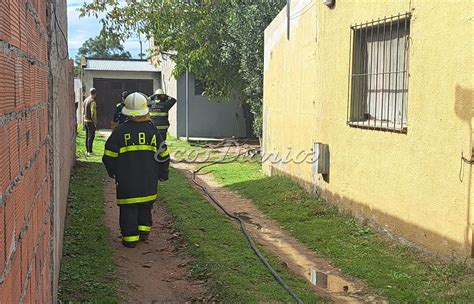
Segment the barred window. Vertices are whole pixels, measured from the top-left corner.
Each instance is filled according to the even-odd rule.
[[[194,89],[195,95],[203,95],[203,94],[205,90],[205,83],[203,81],[196,79],[195,80],[195,91]]]
[[[400,132],[407,132],[408,55],[410,24],[410,13],[406,14],[385,18],[358,25],[351,26],[351,46],[348,108],[347,121],[350,126]]]

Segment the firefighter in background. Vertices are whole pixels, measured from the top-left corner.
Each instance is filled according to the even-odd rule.
[[[90,88],[90,96],[84,100],[83,107],[83,123],[86,133],[86,151],[88,156],[93,155],[93,143],[95,138],[95,134],[97,123],[97,109],[95,97],[96,99],[96,93],[97,93],[95,88]]]
[[[169,153],[158,131],[150,120],[147,97],[140,93],[133,93],[127,96],[122,113],[129,118],[126,122],[116,127],[105,144],[103,162],[110,177],[115,178],[117,203],[120,209],[119,219],[123,245],[130,248],[134,248],[139,240],[146,240],[151,230],[152,222],[152,211],[153,204],[157,197],[157,183],[168,179]]]
[[[160,133],[164,141],[166,141],[167,134],[170,124],[168,118],[168,114],[169,110],[173,107],[176,102],[176,99],[166,95],[162,89],[156,89],[155,94],[150,97],[150,102],[149,106],[150,110],[150,115],[153,122],[157,129]]]
[[[116,105],[116,107],[115,111],[113,115],[113,122],[118,123],[119,125],[123,123],[127,120],[127,116],[122,113],[122,109],[124,108],[125,104],[125,102],[124,104],[126,98],[129,94],[128,91],[123,91],[121,97],[122,97],[122,101]]]

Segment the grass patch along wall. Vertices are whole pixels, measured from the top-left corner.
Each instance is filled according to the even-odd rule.
[[[328,258],[335,266],[340,268],[345,272],[362,279],[376,292],[387,297],[390,301],[399,302],[470,302],[474,297],[474,271],[464,263],[457,261],[448,263],[420,254],[411,248],[390,242],[382,238],[367,227],[358,223],[352,217],[340,213],[332,206],[322,199],[308,193],[288,178],[279,176],[267,177],[262,174],[258,163],[241,163],[222,164],[206,168],[203,171],[214,175],[220,183],[254,202],[257,207],[276,221],[292,235],[317,253]]]
[[[60,276],[60,282],[59,299],[66,303],[71,302],[117,303],[122,302],[117,293],[117,281],[115,275],[115,265],[113,259],[113,251],[111,245],[109,231],[103,223],[104,211],[104,181],[107,175],[104,167],[101,162],[105,140],[97,134],[94,146],[94,156],[85,157],[84,132],[80,127],[76,141],[77,149],[77,160],[70,183],[70,187],[66,226],[64,238],[64,245]]]

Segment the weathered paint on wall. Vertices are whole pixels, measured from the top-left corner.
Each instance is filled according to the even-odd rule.
[[[308,163],[264,163],[263,168],[267,174],[287,174],[311,188],[318,189],[334,203],[351,210],[354,214],[368,219],[383,229],[428,248],[448,254],[453,252],[463,256],[471,256],[473,216],[472,167],[461,162],[461,153],[469,157],[473,146],[472,133],[474,77],[473,20],[474,3],[470,1],[441,1],[423,0],[337,1],[335,7],[330,8],[315,0],[292,0],[290,40],[286,36],[286,7],[265,30],[264,124],[263,153],[278,152],[285,154],[290,146],[294,156],[301,148],[309,152],[314,142],[329,143],[330,157],[330,173],[327,182],[320,175],[312,173],[312,165]],[[405,134],[354,128],[346,125],[348,93],[350,26],[404,12],[412,12],[409,56],[408,105],[408,130]]]
[[[161,56],[160,54],[159,67],[162,72],[162,82],[161,86],[166,94],[176,99],[178,99],[177,87],[177,83],[176,79],[172,74],[175,64],[173,60],[167,55]],[[168,118],[170,122],[170,126],[169,131],[170,134],[176,137],[177,135],[177,126],[178,122],[177,115],[177,106],[175,105],[169,112]]]
[[[51,32],[49,47],[49,104],[51,118],[49,128],[53,144],[50,148],[52,159],[50,166],[52,173],[52,192],[53,202],[51,210],[52,228],[52,271],[51,275],[52,285],[52,302],[56,303],[59,286],[59,277],[63,246],[63,237],[66,218],[66,211],[68,198],[70,175],[75,158],[75,151],[76,128],[74,94],[74,76],[73,61],[67,58],[67,42],[58,28],[58,24],[63,29],[67,29],[67,1],[61,0],[50,0],[56,2],[55,10],[58,17],[49,19]]]

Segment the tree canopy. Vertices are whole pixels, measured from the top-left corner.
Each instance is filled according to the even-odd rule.
[[[256,0],[250,1],[232,0],[130,0],[126,2],[114,0],[105,0],[84,4],[80,14],[90,16],[105,12],[106,16],[102,20],[104,34],[116,40],[125,40],[136,32],[154,40],[156,47],[155,52],[172,52],[176,54],[173,58],[176,63],[174,74],[179,75],[187,69],[206,84],[206,95],[212,98],[237,98],[249,106],[255,117],[254,132],[257,136],[261,136],[261,120],[263,92],[264,29],[285,5],[286,0]]]
[[[87,57],[91,57],[102,58],[106,59],[113,58],[128,59],[132,57],[130,52],[126,51],[118,38],[114,37],[109,37],[106,35],[101,34],[99,36],[86,40],[79,49],[75,59],[77,64],[82,56]]]

